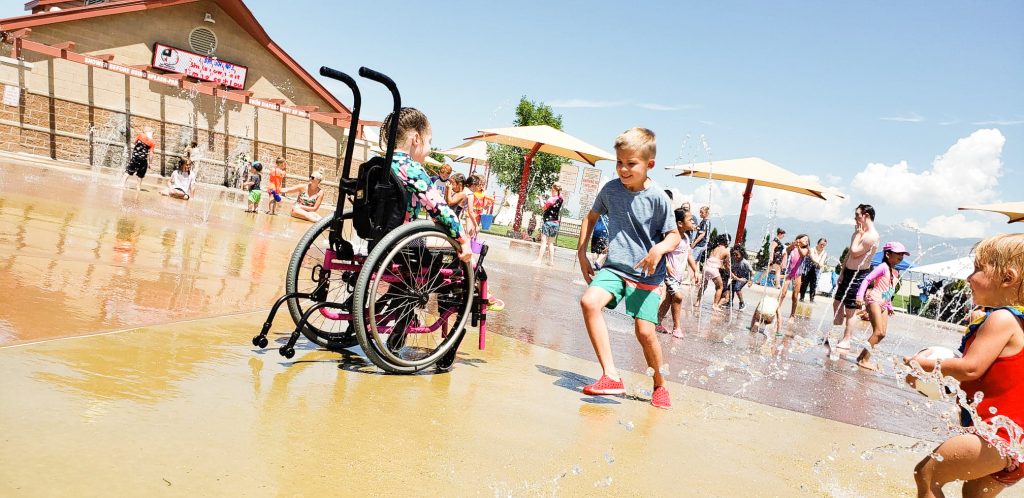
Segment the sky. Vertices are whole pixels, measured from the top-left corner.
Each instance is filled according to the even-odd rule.
[[[900,224],[937,235],[972,237],[1015,229],[1002,215],[955,210],[962,205],[1024,199],[1024,42],[1024,2],[878,1],[839,2],[751,1],[612,2],[604,1],[427,2],[396,0],[382,4],[317,0],[248,0],[247,4],[273,39],[312,74],[323,64],[354,74],[362,64],[391,75],[399,85],[405,103],[423,110],[432,121],[434,146],[451,148],[481,128],[509,126],[520,96],[550,105],[563,116],[564,131],[610,152],[615,137],[630,126],[646,126],[658,134],[658,154],[653,179],[721,215],[738,213],[742,185],[674,177],[663,169],[668,165],[756,156],[845,192],[847,199],[821,200],[755,187],[751,211],[764,213],[775,200],[780,217],[852,223],[852,208],[863,201],[877,207],[879,223]],[[362,86],[364,119],[381,119],[391,107],[387,92],[368,83]],[[352,100],[346,87],[328,80],[324,84],[344,103]],[[598,162],[608,178],[614,173],[612,161]],[[21,11],[9,6],[3,13],[16,16]]]

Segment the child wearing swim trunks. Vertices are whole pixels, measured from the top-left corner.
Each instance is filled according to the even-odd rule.
[[[145,127],[143,133],[137,135],[131,154],[122,179],[122,187],[127,187],[127,181],[129,177],[136,176],[138,180],[135,190],[141,190],[141,184],[147,172],[153,150],[156,144],[153,138],[154,130],[149,127]]]
[[[286,163],[284,157],[278,157],[275,161],[275,167],[269,171],[269,179],[268,193],[271,197],[268,203],[268,209],[267,214],[276,215],[276,210],[282,199],[283,184],[286,173]]]
[[[949,482],[963,481],[962,496],[994,496],[1024,478],[1024,444],[1021,429],[1024,424],[1024,338],[1024,234],[1004,234],[984,240],[975,247],[974,271],[967,279],[977,305],[991,309],[970,325],[960,347],[962,358],[943,359],[940,367],[935,359],[921,357],[904,357],[904,363],[916,361],[925,372],[939,368],[942,374],[959,380],[969,405],[964,410],[969,417],[963,417],[963,433],[948,439],[917,464],[914,475],[920,497],[943,496],[942,487]],[[973,404],[976,394],[985,393],[980,402]],[[916,379],[910,375],[906,380],[913,385]]]
[[[887,242],[883,248],[884,255],[882,262],[866,275],[860,285],[857,293],[856,304],[861,307],[866,307],[872,328],[872,333],[868,340],[869,346],[862,351],[857,360],[858,365],[869,370],[878,370],[878,366],[870,360],[871,352],[886,335],[888,317],[894,313],[891,301],[899,281],[899,271],[895,268],[909,253],[900,242]],[[871,290],[867,291],[870,284]]]
[[[603,313],[604,307],[614,309],[620,301],[624,302],[626,314],[634,318],[636,335],[648,365],[654,371],[651,404],[659,408],[671,408],[671,401],[661,369],[662,354],[655,328],[660,297],[657,291],[665,279],[666,267],[663,256],[673,250],[680,242],[669,200],[661,187],[648,178],[648,171],[655,166],[656,144],[654,132],[644,128],[630,128],[615,140],[617,178],[608,182],[599,192],[590,211],[582,223],[578,257],[583,276],[589,285],[580,300],[586,328],[603,373],[596,383],[583,387],[583,393],[590,395],[616,395],[625,393],[624,385],[616,370],[612,356],[609,336]],[[600,215],[607,215],[609,238],[609,254],[604,266],[595,274],[585,250]]]
[[[247,188],[249,192],[247,209],[246,210],[247,213],[257,213],[261,197],[261,192],[260,188],[262,164],[258,161],[253,161],[250,166],[248,180],[243,183],[243,188]]]

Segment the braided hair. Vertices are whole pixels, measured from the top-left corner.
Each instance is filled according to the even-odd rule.
[[[396,145],[404,143],[410,130],[416,131],[422,134],[426,132],[430,129],[430,124],[426,116],[420,111],[411,107],[402,107],[398,112],[398,130],[395,138]],[[393,111],[385,118],[380,127],[379,143],[381,148],[387,148],[387,133],[390,128],[395,113]]]

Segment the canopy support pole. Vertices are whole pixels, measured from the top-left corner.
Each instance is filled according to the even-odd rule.
[[[743,196],[742,205],[739,217],[737,230],[734,237],[736,244],[740,245],[745,244],[744,235],[743,237],[747,214],[754,184],[754,179],[747,179],[746,186]]]
[[[513,227],[513,232],[519,232],[522,220],[523,206],[525,203],[527,195],[526,189],[533,158],[543,144],[537,142],[524,158],[524,165],[519,188],[517,205]]]

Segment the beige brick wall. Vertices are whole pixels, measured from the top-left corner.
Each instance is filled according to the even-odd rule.
[[[329,182],[335,182],[346,130],[301,118],[186,91],[26,51],[24,63],[0,57],[0,84],[23,85],[21,107],[0,104],[0,150],[24,152],[87,163],[91,155],[96,163],[120,169],[128,142],[146,126],[155,128],[158,147],[152,171],[170,171],[187,142],[195,136],[204,152],[203,181],[223,183],[226,155],[229,167],[234,169],[239,151],[272,165],[277,156],[285,156],[289,163],[289,174],[307,176],[311,170],[323,170]],[[34,28],[30,40],[45,43],[76,42],[75,52],[90,54],[113,54],[117,63],[128,65],[149,64],[154,41],[188,49],[187,35],[197,25],[213,29],[218,38],[217,57],[250,67],[246,86],[258,97],[283,99],[290,104],[319,106],[320,111],[331,111],[331,106],[209,0],[192,4]],[[366,148],[360,145],[355,153],[356,165],[366,158]],[[201,22],[208,11],[218,20],[215,26]]]

